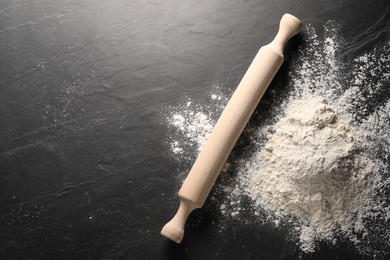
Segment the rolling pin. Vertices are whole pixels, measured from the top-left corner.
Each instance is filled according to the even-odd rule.
[[[274,40],[269,44],[261,47],[232,96],[221,115],[193,165],[178,194],[180,201],[179,209],[173,219],[166,224],[161,231],[162,235],[175,242],[180,243],[184,235],[184,229],[186,221],[189,215],[194,209],[202,207],[220,172],[231,151],[267,88],[275,75],[284,61],[283,50],[288,40],[295,35],[300,32],[302,25],[301,21],[295,17],[289,14],[285,14],[281,19],[278,32]]]

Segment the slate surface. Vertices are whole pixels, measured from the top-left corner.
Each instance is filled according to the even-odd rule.
[[[194,213],[189,220],[186,238],[180,246],[172,243],[158,235],[161,228],[177,209],[177,162],[166,156],[169,150],[166,126],[156,109],[160,106],[174,105],[189,97],[202,95],[211,85],[221,85],[226,94],[236,85],[259,48],[273,39],[281,16],[287,11],[320,31],[325,21],[333,20],[340,24],[340,34],[346,39],[341,52],[345,59],[358,55],[389,39],[390,10],[388,1],[354,1],[350,0],[324,1],[243,1],[202,1],[155,0],[147,1],[25,0],[1,0],[0,8],[0,259],[299,259],[358,259],[356,252],[347,245],[332,247],[323,245],[320,251],[311,255],[301,255],[292,243],[285,239],[283,232],[276,232],[268,227],[237,227],[220,231],[215,223],[219,221],[212,206]],[[298,36],[287,46],[286,57],[298,46],[300,41]],[[278,73],[277,80],[287,80],[285,73]]]

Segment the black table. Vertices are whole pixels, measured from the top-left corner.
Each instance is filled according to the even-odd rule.
[[[340,33],[346,41],[341,48],[345,59],[358,55],[389,39],[390,7],[388,1],[221,1],[87,1],[83,0],[57,1],[19,1],[3,0],[0,4],[0,251],[0,259],[278,259],[312,259],[357,259],[357,253],[347,245],[330,247],[323,245],[319,251],[309,255],[301,254],[294,244],[287,242],[283,232],[275,232],[269,227],[251,227],[235,223],[221,231],[218,227],[219,215],[213,214],[217,205],[209,205],[191,215],[183,244],[177,245],[159,236],[160,228],[170,219],[177,209],[178,171],[189,169],[190,165],[181,166],[168,155],[167,126],[158,110],[162,107],[173,106],[191,97],[201,97],[211,85],[219,85],[222,92],[230,94],[245,71],[258,49],[274,38],[281,15],[288,12],[321,31],[325,21],[333,20],[340,24]],[[300,44],[299,35],[287,47],[286,56]],[[286,73],[279,73],[276,80],[287,80]]]

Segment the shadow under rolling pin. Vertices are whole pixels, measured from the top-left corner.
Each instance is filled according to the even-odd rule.
[[[295,17],[289,14],[285,14],[281,19],[278,33],[273,41],[269,44],[262,47],[257,54],[231,98],[217,122],[213,130],[197,158],[190,172],[184,182],[178,194],[180,201],[180,205],[178,211],[171,221],[166,224],[161,231],[161,234],[177,243],[181,242],[184,235],[184,227],[188,216],[194,209],[202,207],[222,168],[236,142],[270,83],[284,61],[283,50],[289,39],[300,32],[302,25],[301,21]]]

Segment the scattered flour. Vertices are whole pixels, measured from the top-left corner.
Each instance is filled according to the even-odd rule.
[[[188,111],[188,116],[187,120],[183,115],[177,114],[173,115],[171,123],[174,126],[186,136],[191,143],[198,144],[198,150],[202,149],[201,148],[201,144],[203,144],[208,135],[211,131],[215,123],[205,114],[201,112]],[[174,141],[171,143],[172,151],[176,154],[183,152],[183,148],[180,145],[179,141]]]
[[[307,37],[305,47],[301,48],[297,61],[291,66],[289,96],[283,103],[281,112],[271,125],[253,127],[247,133],[254,149],[249,155],[245,153],[232,158],[225,165],[215,197],[225,198],[220,203],[220,212],[227,218],[240,218],[242,210],[248,206],[241,202],[248,198],[252,201],[252,217],[257,220],[265,215],[277,226],[283,221],[287,219],[300,247],[303,252],[314,252],[317,248],[317,242],[322,241],[334,244],[341,240],[352,242],[360,253],[377,258],[385,258],[390,250],[390,203],[389,199],[390,175],[390,91],[389,87],[390,71],[390,42],[352,60],[352,65],[345,68],[338,56],[341,41],[337,31],[337,25],[330,23],[325,26],[324,36],[322,40],[309,25],[306,29]],[[221,94],[210,93],[211,106],[196,106],[191,99],[186,105],[175,108],[173,113],[168,116],[167,121],[176,131],[171,140],[172,154],[177,155],[182,154],[188,144],[196,153],[200,150],[217,119],[221,107],[226,104],[228,98]],[[256,221],[249,224],[255,225]]]
[[[188,99],[185,105],[170,110],[174,112],[169,113],[167,120],[170,126],[174,128],[176,134],[179,134],[180,138],[173,138],[170,144],[172,153],[176,155],[181,155],[185,153],[189,153],[188,149],[196,152],[197,154],[201,149],[203,144],[207,138],[216,122],[217,117],[218,117],[228,100],[228,98],[223,95],[218,91],[219,87],[216,87],[215,93],[211,93],[209,98],[212,105],[214,101],[220,102],[215,106],[209,106],[194,104],[192,100]]]

